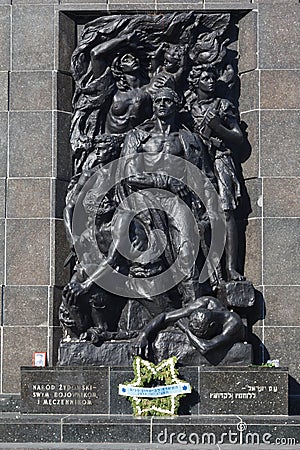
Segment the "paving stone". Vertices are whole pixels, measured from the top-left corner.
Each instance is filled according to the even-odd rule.
[[[300,219],[287,218],[285,219],[264,219],[264,229],[263,233],[264,245],[264,258],[263,265],[264,283],[268,285],[291,285],[298,284],[299,280],[300,255],[299,248],[299,233]]]
[[[45,219],[7,219],[7,250],[6,254],[7,260],[7,284],[12,285],[48,285],[50,280],[50,221]]]
[[[12,326],[7,327],[3,327],[3,393],[9,393],[20,392],[20,366],[31,366],[33,353],[34,351],[47,352],[47,339],[48,331],[46,326],[42,327],[38,326]],[[30,436],[31,438],[41,440],[43,439],[41,435],[37,437]],[[28,436],[26,440],[30,442],[30,437]],[[4,435],[0,433],[3,439]],[[20,438],[19,442],[22,442],[21,437]],[[6,435],[4,439],[8,439]]]
[[[300,76],[300,70],[262,70],[261,73],[260,85],[261,107],[263,109],[298,109],[300,102],[300,94],[299,90]]]
[[[11,19],[10,21],[11,13],[11,6],[1,6],[0,11],[0,40],[1,44],[0,49],[0,71],[6,71],[10,70],[10,39]]]
[[[286,2],[277,3],[275,4],[267,2],[260,4],[259,13],[259,45],[260,51],[259,62],[260,68],[271,69],[294,69],[298,68],[299,60],[298,54],[299,34],[299,4],[290,3],[287,8]]]
[[[17,5],[12,7],[12,64],[13,70],[49,70],[53,69],[54,57],[54,8],[50,6],[38,5]]]
[[[238,149],[240,153],[240,160],[242,163],[243,175],[245,179],[250,178],[255,178],[259,176],[259,111],[253,111],[241,114],[242,127],[244,131],[245,138],[242,147]]]
[[[300,178],[270,178],[264,177],[264,196],[263,200],[265,217],[300,217]]]
[[[251,219],[248,223],[246,229],[246,240],[245,263],[245,274],[246,278],[250,280],[255,285],[260,285],[262,280],[261,267],[262,256],[261,239],[261,219]]]
[[[300,170],[299,161],[300,159],[300,149],[299,145],[300,131],[299,123],[300,115],[299,111],[290,110],[282,111],[261,111],[261,174],[264,176],[300,176]]]
[[[4,178],[0,178],[0,218],[5,218],[6,212],[6,179]]]
[[[33,71],[31,72],[12,72],[10,76],[10,102],[11,110],[52,110],[52,76],[51,72]]]
[[[58,50],[56,54],[55,69],[70,72],[70,67],[71,57],[76,45],[76,25],[74,20],[64,13],[60,11],[58,20],[58,24],[56,28],[57,44]]]
[[[5,248],[5,221],[4,219],[0,219],[0,283],[3,284],[4,284],[5,276],[5,266],[4,262]],[[2,291],[1,289],[1,293],[2,295]]]
[[[8,179],[7,200],[7,213],[9,218],[45,218],[50,216],[50,186],[51,180],[46,178],[15,178],[11,179]]]
[[[69,244],[67,240],[63,220],[56,219],[53,220],[51,225],[52,229],[52,235],[54,238],[52,244],[52,278],[51,283],[52,285],[63,286],[68,283],[70,275],[69,272],[69,268],[64,268],[64,262],[67,257],[69,253]]]
[[[0,111],[7,111],[8,107],[8,72],[0,72]]]
[[[4,325],[7,326],[23,325],[43,326],[47,326],[48,322],[48,288],[45,286],[4,286]]]
[[[8,135],[8,113],[2,112],[0,112],[0,176],[2,177],[6,177],[7,175],[7,157]]]
[[[298,301],[300,292],[299,286],[265,286],[264,297],[266,304],[266,311],[265,326],[299,326],[300,306],[300,302]]]
[[[290,388],[290,394],[300,394],[299,363],[298,355],[300,342],[299,336],[299,327],[279,327],[267,326],[264,331],[264,343],[270,354],[270,359],[278,359],[281,367],[289,367],[289,375],[295,379],[295,383],[292,383],[292,391]]]
[[[9,130],[10,148],[9,158],[10,166],[10,176],[15,177],[44,177],[51,176],[52,160],[52,137],[52,116],[51,112],[12,112],[10,115],[10,132]]]
[[[240,78],[241,82],[241,94],[239,100],[239,109],[241,113],[244,111],[249,111],[258,109],[259,105],[259,74],[258,70],[253,70],[253,71],[242,74]]]

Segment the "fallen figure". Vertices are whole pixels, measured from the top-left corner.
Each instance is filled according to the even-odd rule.
[[[209,296],[204,296],[182,308],[168,312],[163,312],[150,321],[139,334],[133,344],[133,351],[135,355],[147,357],[147,350],[149,342],[153,342],[159,332],[170,325],[178,328],[185,333],[192,345],[203,355],[212,350],[234,344],[234,343],[243,341],[245,338],[245,329],[241,319],[237,313],[230,311],[216,298]]]

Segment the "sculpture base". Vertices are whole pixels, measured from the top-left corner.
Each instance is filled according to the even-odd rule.
[[[82,415],[60,416],[47,414],[38,416],[29,414],[23,415],[17,415],[10,414],[2,418],[0,426],[0,441],[3,449],[21,448],[16,443],[22,443],[22,449],[48,449],[64,450],[89,448],[98,450],[111,449],[164,449],[213,449],[217,448],[238,449],[297,449],[300,441],[300,417],[248,416],[205,416],[168,418],[150,417],[137,418],[128,416],[98,415],[86,416]],[[282,447],[279,442],[283,443]]]
[[[249,344],[237,343],[232,346],[211,352],[203,355],[196,350],[182,333],[174,331],[162,331],[156,340],[153,347],[155,363],[176,355],[179,365],[200,366],[247,366],[252,364],[252,346]],[[61,342],[59,349],[59,366],[75,366],[98,365],[124,367],[132,365],[133,357],[132,341],[108,341],[99,346],[96,346],[88,342],[75,341],[77,342]],[[185,349],[181,352],[178,352],[178,348]]]
[[[132,408],[128,398],[118,395],[118,384],[133,381],[134,375],[132,368],[102,367],[59,367],[39,368],[25,367],[21,368],[21,383],[22,411],[27,413],[56,414],[95,414],[114,415],[132,414]],[[214,368],[190,367],[179,367],[180,378],[190,383],[193,391],[181,400],[179,414],[196,416],[200,414],[271,415],[288,415],[288,370],[283,368],[243,367],[222,367]]]

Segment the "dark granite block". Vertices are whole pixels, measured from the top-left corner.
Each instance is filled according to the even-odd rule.
[[[282,0],[252,0],[252,2],[256,4],[271,3],[274,5],[279,4],[282,6]],[[285,5],[290,4],[294,4],[294,5],[299,3],[298,0],[285,0]]]
[[[51,217],[60,218],[64,217],[63,216],[63,210],[65,206],[65,199],[67,188],[69,183],[65,181],[56,180],[52,180],[52,206]]]
[[[179,415],[199,415],[199,401],[200,397],[199,392],[200,387],[199,386],[199,367],[179,367],[179,378],[189,383],[192,388],[192,392],[184,397],[180,400],[180,404],[178,412]]]
[[[12,66],[13,70],[51,70],[53,67],[53,57],[54,47],[53,43],[54,35],[54,8],[49,6],[37,5],[19,6],[15,5],[12,9]]]
[[[134,374],[132,369],[126,368],[117,368],[115,367],[110,369],[110,414],[132,414],[133,410],[130,402],[127,397],[118,394],[118,388],[119,384],[123,384],[134,379]]]
[[[49,284],[50,278],[50,265],[49,261],[50,255],[50,221],[43,219],[8,219],[7,222],[7,284],[12,285],[45,285]]]
[[[262,109],[298,109],[300,101],[300,93],[298,88],[300,81],[300,71],[292,70],[262,70],[261,73],[260,85],[261,103],[260,105]]]
[[[227,5],[233,3],[242,3],[244,4],[251,3],[251,0],[205,0],[205,4],[211,4],[209,3],[215,4],[213,3],[223,4],[225,3]]]
[[[262,259],[261,236],[261,219],[251,219],[248,223],[246,230],[246,244],[245,267],[245,276],[255,285],[261,284],[262,276],[262,269],[261,263]]]
[[[71,149],[69,141],[69,135],[71,119],[71,115],[67,113],[59,112],[54,113],[54,156],[55,154],[53,165],[53,176],[59,178],[63,180],[69,180],[71,177],[71,169],[72,165],[71,160]]]
[[[287,414],[288,410],[288,373],[287,369],[261,369],[241,368],[239,369],[230,367],[226,370],[223,368],[202,370],[200,373],[200,413],[205,414],[222,414],[281,415]]]
[[[70,71],[70,65],[71,57],[76,45],[76,25],[74,20],[62,12],[59,12],[58,24],[56,30],[56,34],[58,37],[57,41],[58,43],[58,50],[56,53],[57,58],[55,63],[55,67],[57,70]]]
[[[0,414],[8,412],[8,413],[15,412],[20,412],[21,406],[21,402],[20,395],[16,394],[1,394],[0,397]]]
[[[153,426],[153,443],[161,445],[154,448],[164,448],[162,445],[166,445],[166,448],[184,449],[187,445],[187,448],[192,449],[193,447],[200,449],[211,448],[217,448],[215,446],[217,442],[224,442],[221,437],[224,436],[229,435],[231,427],[236,431],[236,425],[207,424],[187,423],[185,421],[182,423],[171,423],[167,421],[159,424],[155,422]],[[232,437],[234,437],[234,432],[231,431]],[[201,444],[205,445],[204,448]]]
[[[175,449],[194,448],[200,449],[209,448],[240,449],[245,447],[248,450],[257,448],[264,449],[271,445],[292,449],[299,442],[300,436],[299,418],[258,416],[250,415],[242,416],[200,416],[196,418],[181,417],[170,419],[153,418],[153,445],[161,445],[154,448],[177,448]],[[281,442],[282,446],[278,443]]]
[[[299,326],[300,308],[300,304],[299,300],[300,294],[300,290],[299,286],[265,286],[264,295],[266,306],[266,312],[265,325],[274,326]]]
[[[11,6],[2,6],[0,9],[0,40],[1,44],[0,49],[0,70],[10,70],[10,39],[11,19],[10,21],[11,13]]]
[[[261,179],[255,178],[251,179],[249,179],[245,181],[245,186],[247,194],[244,195],[248,196],[249,205],[248,216],[250,218],[256,218],[261,217],[262,213],[262,184]],[[246,201],[243,202],[246,203]]]
[[[296,178],[264,178],[264,196],[263,200],[264,206],[264,213],[265,217],[300,217],[300,179]]]
[[[204,8],[208,10],[212,10],[217,11],[215,10],[227,11],[232,9],[232,10],[236,9],[237,10],[243,10],[252,9],[249,0],[244,0],[237,3],[236,0],[224,0],[224,2],[221,1],[223,0],[210,0],[209,2],[205,1]]]
[[[7,156],[8,134],[8,114],[3,112],[0,112],[0,176],[2,177],[6,177],[7,173]]]
[[[240,72],[244,72],[256,69],[257,67],[257,12],[252,11],[240,19],[239,24],[239,65],[238,67]]]
[[[52,242],[52,259],[51,263],[52,267],[52,277],[51,284],[54,285],[63,286],[68,283],[69,279],[69,267],[64,268],[64,262],[69,253],[69,245],[67,241],[66,236],[63,220],[55,219],[57,220],[52,220],[51,226],[52,228],[52,235],[54,238]]]
[[[62,327],[60,326],[49,326],[49,352],[48,356],[49,366],[56,366],[58,361],[58,350],[60,341],[62,338]]]
[[[295,378],[296,383],[293,383],[293,390],[290,389],[290,394],[300,394],[300,389],[299,382],[300,384],[299,369],[299,352],[300,340],[299,327],[278,327],[266,326],[264,330],[264,343],[270,355],[270,359],[279,359],[280,365],[289,368],[289,375]]]
[[[31,365],[33,352],[37,351],[46,352],[47,350],[48,330],[46,326],[44,327],[39,326],[31,327],[10,326],[8,327],[3,327],[3,393],[9,393],[20,392],[20,367],[26,365]]]
[[[286,423],[275,424],[266,422],[265,424],[256,422],[254,418],[253,423],[249,424],[249,417],[242,418],[244,426],[246,425],[246,429],[241,433],[239,433],[239,440],[250,449],[267,449],[269,445],[278,446],[277,448],[281,450],[287,449],[290,450],[297,448],[299,440],[299,424],[284,424]],[[242,445],[240,448],[244,448]]]
[[[55,286],[51,286],[50,288],[49,286],[49,325],[53,327],[55,327],[59,326],[59,307],[61,303],[62,299],[62,287]]]
[[[60,3],[63,4],[74,3],[74,4],[78,3],[87,4],[91,3],[95,3],[95,0],[60,0]],[[107,4],[107,0],[99,0],[99,4]]]
[[[31,326],[47,326],[48,320],[48,288],[45,286],[6,286],[4,289],[4,311],[3,322],[5,326],[24,325]]]
[[[52,133],[52,117],[51,112],[12,112],[10,115],[10,152],[9,156],[10,166],[10,176],[15,177],[29,176],[36,177],[43,176],[41,177],[51,176],[52,155],[51,152],[52,141],[51,137]]]
[[[54,73],[54,80],[55,84],[54,86],[54,90],[57,94],[56,99],[56,103],[53,108],[60,111],[64,111],[71,112],[72,110],[73,83],[71,76],[60,72]]]
[[[82,416],[79,420],[75,418],[67,418],[63,420],[63,442],[86,443],[116,443],[120,442],[128,444],[132,443],[136,444],[141,443],[150,443],[150,418],[135,418],[126,416],[112,417],[113,418],[96,416],[95,418]]]
[[[35,368],[21,367],[21,386],[22,408],[23,412],[34,413],[73,414],[108,414],[109,406],[109,394],[108,373],[109,369],[106,367],[85,367],[80,369],[68,368]]]
[[[157,0],[157,4],[173,4],[173,5],[177,3],[177,4],[179,3],[178,0]],[[183,2],[191,5],[194,4],[194,6],[198,6],[203,4],[204,3],[203,0],[190,0],[186,2]],[[112,0],[108,0],[110,1]],[[176,8],[175,6],[174,8]]]
[[[8,108],[8,72],[0,72],[0,111],[6,111]]]
[[[42,178],[22,178],[16,179],[8,179],[7,198],[7,217],[12,218],[45,218],[50,216],[50,179]]]
[[[4,178],[0,178],[0,218],[4,218],[5,217],[6,199],[6,179]]]
[[[133,12],[137,12],[139,11],[144,12],[153,11],[156,9],[155,6],[155,2],[144,3],[142,0],[135,2],[137,3],[132,3],[127,0],[128,1],[120,2],[112,2],[109,0],[107,7],[108,11],[118,12],[123,13],[125,9],[127,11],[131,10]],[[105,4],[102,9],[106,8]],[[175,7],[177,6],[176,4]]]
[[[300,395],[298,396],[290,396],[289,399],[289,415],[294,416],[300,415]]]
[[[4,275],[5,267],[4,263],[5,245],[5,221],[4,219],[0,219],[0,283],[3,284],[4,284],[4,279],[5,279]]]
[[[300,219],[293,219],[264,219],[264,226],[263,235],[264,243],[264,258],[263,265],[264,283],[268,285],[281,285],[298,284],[299,280],[300,255],[299,250],[299,233]]]
[[[258,109],[259,105],[259,70],[253,70],[255,71],[248,72],[241,75],[241,91],[239,101],[239,108],[240,112],[254,110]]]
[[[259,13],[259,28],[260,68],[277,69],[294,69],[298,68],[298,62],[299,27],[299,5],[291,3],[288,7],[282,3],[277,3],[275,8],[272,3],[269,4],[260,4]]]
[[[41,5],[46,4],[51,5],[60,3],[59,2],[59,0],[12,0],[12,4],[15,5],[20,5],[18,4],[25,5],[34,5],[36,6],[37,4]]]
[[[259,176],[259,115],[258,111],[253,111],[241,114],[242,128],[245,129],[245,140],[242,149],[240,149],[241,155],[242,166],[244,178],[255,178]]]
[[[11,110],[52,110],[52,72],[32,71],[30,72],[12,72],[10,75],[10,100]]]
[[[299,176],[300,172],[299,162],[300,158],[300,150],[299,145],[300,131],[299,122],[300,116],[299,111],[261,111],[261,171],[263,176]]]
[[[18,443],[34,443],[61,442],[61,428],[60,419],[55,417],[45,416],[43,418],[34,416],[10,415],[2,417],[0,428],[0,442],[17,444]],[[31,449],[26,445],[24,445],[23,449]]]

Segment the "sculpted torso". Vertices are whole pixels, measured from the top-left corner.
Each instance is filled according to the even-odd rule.
[[[143,88],[135,88],[128,91],[118,91],[115,95],[106,120],[106,133],[119,134],[124,133],[141,123],[146,119],[151,116],[151,103],[149,95]]]

